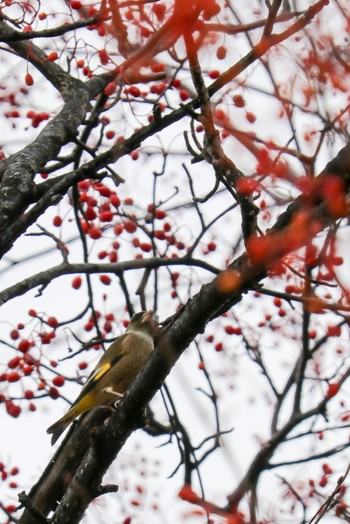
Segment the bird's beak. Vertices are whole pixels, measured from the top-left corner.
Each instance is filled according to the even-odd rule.
[[[150,325],[152,331],[155,333],[159,327],[157,316],[155,316],[153,310],[147,310],[143,315],[142,320],[142,324],[149,324],[149,327]]]
[[[151,322],[154,320],[154,315],[153,310],[149,310],[145,312],[142,317],[142,323],[146,323]]]

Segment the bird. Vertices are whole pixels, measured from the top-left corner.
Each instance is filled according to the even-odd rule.
[[[121,399],[131,383],[145,363],[154,348],[154,336],[158,326],[152,310],[137,312],[132,318],[124,334],[117,338],[105,352],[89,376],[80,393],[65,415],[47,429],[47,433],[52,434],[51,445],[55,443],[71,422],[81,414],[97,406],[115,405]]]

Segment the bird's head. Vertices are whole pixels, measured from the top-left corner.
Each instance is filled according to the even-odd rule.
[[[158,328],[158,323],[152,310],[148,310],[146,311],[142,311],[135,314],[132,318],[126,331],[141,331],[153,336]]]

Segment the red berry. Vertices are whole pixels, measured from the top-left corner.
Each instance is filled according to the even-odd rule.
[[[167,216],[166,212],[160,209],[157,209],[155,212],[155,218],[159,220],[161,220],[163,219]]]
[[[111,279],[109,275],[101,275],[100,278],[101,283],[108,286],[109,285],[111,284]]]
[[[51,316],[51,317],[48,318],[47,322],[50,327],[55,328],[58,326],[58,322],[56,318]]]
[[[148,27],[142,26],[140,26],[140,32],[141,36],[146,38],[150,36],[151,34],[150,28],[149,30]]]
[[[109,61],[109,56],[106,50],[104,49],[98,51],[99,58],[102,65],[106,65]]]
[[[96,227],[93,227],[88,230],[88,235],[89,235],[91,239],[97,240],[97,239],[101,238],[102,234],[102,232],[100,228]]]
[[[82,8],[82,4],[80,0],[71,0],[70,4],[72,9],[80,9]]]
[[[343,257],[338,256],[334,256],[332,259],[333,266],[334,265],[339,266],[343,264],[344,262],[344,261]]]
[[[9,369],[15,369],[20,363],[22,359],[20,358],[22,357],[15,357],[9,361],[7,365]]]
[[[114,215],[115,214],[111,211],[104,211],[100,213],[100,220],[103,222],[109,222],[113,219]]]
[[[28,400],[30,400],[34,398],[34,394],[32,390],[26,390],[24,393],[24,398]]]
[[[59,398],[60,395],[58,390],[54,387],[51,387],[48,392],[49,396],[53,399],[55,399]]]
[[[11,382],[16,382],[20,380],[20,376],[18,372],[14,371],[7,374],[7,381],[13,383]]]
[[[116,89],[116,84],[113,82],[111,82],[105,87],[104,92],[106,96],[111,96],[114,92]]]
[[[115,131],[111,130],[108,130],[106,133],[106,138],[109,139],[113,139],[115,136]]]
[[[111,190],[106,186],[103,184],[96,184],[95,186],[96,190],[101,194],[99,195],[109,198],[111,194]]]
[[[210,70],[208,74],[209,78],[213,79],[217,79],[220,75],[220,72],[217,70]]]
[[[112,323],[107,321],[106,321],[104,325],[104,329],[106,333],[111,333],[113,328]]]
[[[189,95],[188,91],[184,89],[180,89],[179,92],[180,98],[182,101],[186,101],[189,97]]]
[[[179,498],[188,502],[194,503],[198,502],[199,497],[198,496],[193,490],[191,486],[188,484],[184,484],[182,488],[180,490],[178,494]]]
[[[52,52],[47,56],[47,60],[50,61],[54,61],[58,59],[58,53],[56,52]]]
[[[90,188],[91,184],[92,183],[88,180],[83,180],[79,182],[78,185],[80,191],[86,191]]]
[[[85,212],[85,215],[88,220],[94,220],[97,216],[96,212],[95,211],[92,206],[88,206]]]
[[[331,325],[327,327],[327,332],[328,336],[335,337],[339,337],[341,334],[341,326],[337,325]]]
[[[221,108],[219,108],[215,110],[215,117],[219,120],[224,120],[226,116],[226,115],[225,111]]]
[[[60,216],[56,215],[53,219],[53,225],[56,227],[60,227],[62,223],[62,218]]]
[[[81,277],[80,276],[76,276],[73,280],[72,283],[72,287],[75,289],[79,289],[81,287],[82,281]]]
[[[140,243],[140,249],[145,252],[149,252],[152,251],[152,244],[148,243]]]
[[[132,96],[137,97],[141,96],[141,90],[136,86],[132,85],[131,87],[130,85],[129,91]]]
[[[332,468],[326,463],[324,463],[323,465],[322,463],[322,468],[324,473],[327,475],[332,474],[333,472]]]
[[[335,396],[338,392],[340,388],[340,385],[337,383],[330,383],[328,389],[326,393],[326,398],[329,399]]]
[[[326,475],[323,475],[320,480],[319,483],[320,487],[325,487],[327,485],[328,481]]]
[[[22,353],[26,353],[30,348],[31,347],[31,343],[26,339],[22,339],[19,343],[18,346],[18,350],[22,352]]]
[[[240,108],[245,106],[245,101],[242,95],[234,95],[233,98],[233,102],[235,106]]]
[[[164,231],[159,230],[155,230],[154,233],[154,237],[160,240],[165,240],[165,235]]]
[[[101,38],[102,37],[106,36],[107,30],[104,24],[99,24],[98,29],[98,34]]]
[[[224,46],[220,46],[217,48],[216,55],[219,60],[223,60],[226,56],[227,51],[225,47]]]
[[[114,227],[114,232],[117,236],[121,234],[124,228],[124,225],[122,224],[116,224]]]
[[[53,381],[52,381],[54,385],[58,387],[62,387],[63,386],[65,382],[65,378],[63,376],[57,375],[59,376],[54,377]]]
[[[285,288],[285,292],[289,294],[292,294],[297,292],[297,288],[293,285],[286,285]]]
[[[209,20],[213,17],[217,15],[221,10],[221,7],[214,1],[213,0],[209,1],[207,0],[204,11],[203,12],[203,16],[204,20]]]
[[[11,110],[13,111],[9,111],[5,113],[5,116],[8,118],[19,118],[20,116],[20,115],[19,111],[15,110]]]
[[[27,73],[25,76],[25,82],[27,86],[31,86],[35,83],[34,82],[33,78],[31,74]]]
[[[245,116],[248,122],[250,123],[254,123],[256,120],[256,115],[254,113],[247,111]]]
[[[10,332],[10,336],[12,340],[17,340],[19,338],[19,334],[18,330],[15,329]]]
[[[124,223],[124,229],[129,233],[134,233],[137,229],[137,224],[134,222],[130,220]]]
[[[110,203],[116,208],[118,208],[120,206],[121,202],[117,194],[112,194],[110,197]]]
[[[159,21],[162,21],[164,18],[166,10],[166,6],[165,5],[161,3],[158,3],[153,5],[152,10],[156,16]]]
[[[8,414],[13,417],[16,418],[20,415],[21,411],[21,410],[20,406],[15,405],[12,401],[8,401],[7,403],[6,401],[6,409]],[[3,473],[5,473],[4,471]]]

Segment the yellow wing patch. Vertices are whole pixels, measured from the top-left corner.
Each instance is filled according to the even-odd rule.
[[[71,411],[75,418],[76,417],[81,414],[95,406],[95,400],[92,394],[90,393],[86,393],[77,403],[77,404],[72,406],[71,410],[67,413],[68,415]]]
[[[111,367],[111,363],[109,362],[106,363],[97,369],[96,370],[95,374],[91,377],[91,380],[94,382],[98,381]]]

